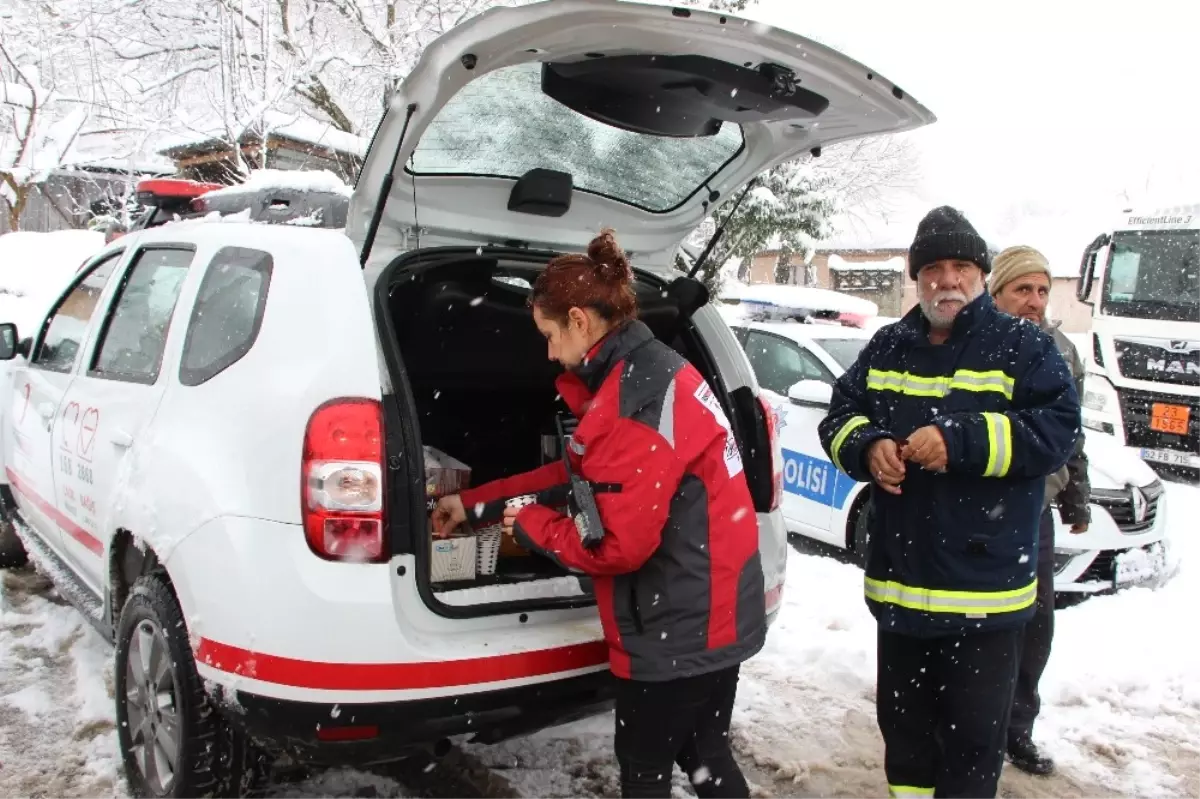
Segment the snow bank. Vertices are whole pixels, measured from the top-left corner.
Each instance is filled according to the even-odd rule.
[[[204,197],[220,197],[231,196],[248,192],[267,191],[275,189],[286,189],[300,191],[332,192],[350,196],[354,190],[330,170],[287,170],[263,169],[252,171],[246,181],[237,185],[208,192]]]
[[[100,250],[104,244],[104,236],[101,232],[81,230],[64,230],[47,233],[15,232],[0,235],[0,321],[16,322],[21,335],[30,335],[85,260]]]
[[[824,310],[869,316],[877,316],[878,306],[870,301],[839,292],[814,287],[771,284],[747,284],[729,280],[721,292],[721,299],[813,310]]]

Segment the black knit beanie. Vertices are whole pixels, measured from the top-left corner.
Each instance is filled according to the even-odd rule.
[[[908,266],[910,277],[915,280],[921,267],[940,260],[950,259],[971,261],[979,266],[985,274],[991,272],[991,261],[987,244],[970,223],[959,211],[949,206],[941,206],[930,211],[919,223],[915,239],[910,247]]]

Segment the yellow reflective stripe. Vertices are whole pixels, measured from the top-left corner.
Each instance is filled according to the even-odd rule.
[[[931,787],[929,788],[913,786],[897,785],[888,784],[889,797],[900,799],[915,799],[923,797],[930,797],[934,795],[935,789]]]
[[[983,416],[987,428],[989,456],[983,477],[1002,477],[1006,476],[1011,465],[1012,448],[1011,422],[1007,414],[984,412]]]
[[[973,616],[1012,612],[1023,610],[1036,602],[1037,594],[1037,580],[1019,589],[1000,591],[961,591],[934,589],[906,586],[898,582],[877,580],[867,577],[864,581],[865,596],[871,600],[924,612],[961,614]]]
[[[835,436],[830,447],[831,456],[835,467],[844,473],[846,472],[842,465],[840,458],[840,450],[848,436],[855,430],[869,423],[868,417],[857,415],[851,417],[839,430]]]
[[[1016,381],[1000,370],[980,371],[959,369],[951,376],[922,376],[903,372],[868,369],[867,386],[868,390],[891,391],[913,396],[930,397],[942,397],[954,390],[1001,393],[1008,399],[1012,399]]]

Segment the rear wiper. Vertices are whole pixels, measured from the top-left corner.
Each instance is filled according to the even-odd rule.
[[[748,192],[760,182],[757,177],[748,182],[723,221],[717,228],[703,250],[693,263],[691,270],[687,273],[687,277],[693,278],[704,264],[719,241],[722,237],[729,222],[737,211]]]
[[[365,235],[363,247],[360,257],[360,267],[364,268],[370,253],[394,179],[394,174],[399,154],[402,148],[412,118],[417,108],[417,104],[413,103],[407,106],[406,116],[402,129],[400,138],[394,151],[389,169],[381,182],[380,194],[375,205],[370,223]]]

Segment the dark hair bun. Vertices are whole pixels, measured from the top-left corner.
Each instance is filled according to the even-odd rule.
[[[632,272],[630,262],[616,240],[614,233],[611,229],[604,229],[588,246],[588,258],[593,262],[596,275],[603,283],[615,285],[632,283]]]

